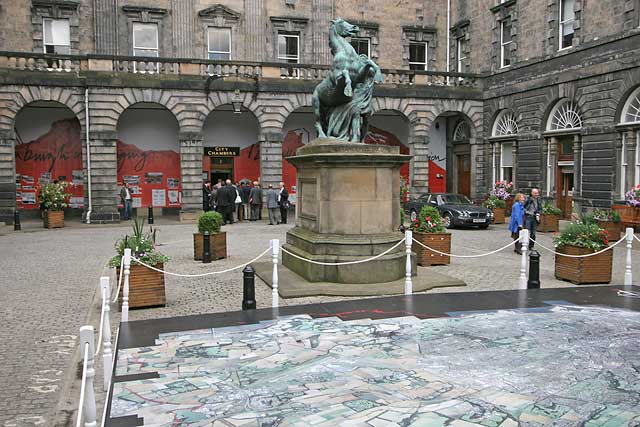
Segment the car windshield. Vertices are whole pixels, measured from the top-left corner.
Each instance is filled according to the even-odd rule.
[[[471,205],[472,203],[466,196],[462,195],[455,194],[453,195],[444,195],[443,194],[442,199],[445,204],[458,205]]]

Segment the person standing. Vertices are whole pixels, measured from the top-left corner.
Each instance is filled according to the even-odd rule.
[[[521,255],[521,246],[518,242],[520,229],[521,231],[524,226],[524,208],[525,196],[521,193],[517,193],[512,207],[511,218],[509,225],[509,230],[514,241],[514,252],[515,252]]]
[[[242,201],[239,188],[239,183],[235,182],[232,186],[235,192],[234,207],[234,211],[233,213],[236,217],[237,222],[241,222],[243,220],[242,209]]]
[[[244,215],[244,219],[249,220],[251,219],[250,211],[249,206],[249,201],[251,189],[248,182],[241,181],[240,195],[242,199],[242,207]]]
[[[211,210],[211,198],[212,196],[211,185],[210,181],[207,181],[203,183],[203,211],[206,212]]]
[[[257,181],[253,181],[253,187],[250,192],[249,202],[251,209],[251,221],[256,221],[259,217],[259,212],[262,202],[262,191]]]
[[[231,184],[231,180],[227,179],[225,185],[220,188],[217,192],[217,200],[218,210],[222,215],[224,224],[233,224],[233,210],[235,206],[236,192]]]
[[[524,205],[525,219],[524,226],[529,232],[529,243],[528,247],[531,251],[534,246],[534,242],[536,238],[536,234],[537,224],[539,223],[542,210],[539,195],[539,190],[536,188],[532,188],[530,197],[526,201]]]
[[[132,215],[132,196],[131,191],[127,183],[128,182],[123,182],[123,187],[121,188],[120,195],[121,201],[123,205],[124,209],[123,214],[125,220],[130,220]]]
[[[278,203],[280,210],[281,222],[285,225],[287,222],[287,211],[289,207],[289,200],[288,202],[289,195],[286,189],[284,182],[280,182],[280,189],[278,195]]]
[[[269,225],[274,225],[279,224],[278,212],[279,208],[278,203],[278,192],[274,189],[272,184],[269,184],[267,193],[266,198],[267,206],[269,217]]]

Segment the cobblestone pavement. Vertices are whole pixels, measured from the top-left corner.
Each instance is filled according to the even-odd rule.
[[[99,325],[98,283],[100,275],[107,274],[115,284],[115,273],[105,267],[117,239],[130,231],[129,225],[111,226],[88,226],[70,222],[65,229],[44,231],[33,224],[26,224],[26,232],[0,234],[0,267],[3,279],[0,291],[2,325],[0,329],[0,382],[5,385],[0,390],[0,427],[41,426],[65,426],[70,424],[78,393],[77,368],[77,338],[79,327],[85,324]],[[288,225],[270,226],[265,223],[245,223],[226,226],[228,251],[228,258],[208,265],[193,261],[192,224],[164,223],[157,225],[159,249],[172,258],[165,267],[168,271],[193,274],[230,268],[251,260],[269,246],[269,239],[278,238],[283,242]],[[167,306],[158,308],[130,311],[130,319],[134,320],[238,310],[241,306],[242,290],[242,272],[238,271],[200,278],[166,277]],[[429,292],[460,292],[476,290],[500,290],[517,288],[520,258],[509,249],[499,254],[481,258],[453,259],[450,266],[432,267],[436,271],[462,279],[468,287],[435,289]],[[453,254],[479,254],[505,245],[510,239],[506,226],[501,225],[485,230],[453,230]],[[542,251],[541,277],[542,287],[575,286],[553,278],[553,256]],[[624,269],[624,247],[617,247],[614,253],[614,284],[622,284]],[[256,278],[256,299],[260,309],[271,305],[271,290]],[[281,300],[280,305],[290,305],[350,299],[337,297],[313,297]],[[97,361],[96,389],[98,400],[105,399],[100,386],[101,361]],[[539,239],[544,246],[552,247],[550,234],[539,234]],[[112,320],[114,334],[121,313],[114,308]],[[634,278],[640,278],[640,262],[635,263]],[[640,260],[637,244],[633,254],[635,260]],[[419,268],[419,274],[428,274],[429,268]]]

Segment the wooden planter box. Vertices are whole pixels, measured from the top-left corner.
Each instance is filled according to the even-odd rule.
[[[164,274],[140,265],[132,264],[130,268],[129,283],[129,308],[138,308],[156,306],[162,306],[166,304],[164,278]],[[122,304],[122,298],[124,283],[124,276],[121,290],[118,297],[120,306]],[[163,263],[157,263],[154,267],[163,271],[164,267]],[[119,277],[119,267],[116,270],[117,277]]]
[[[627,227],[632,227],[635,229],[640,228],[640,207],[629,206],[623,205],[615,205],[611,208],[617,211],[621,217],[621,225],[623,229]]]
[[[513,205],[514,201],[513,197],[509,198],[510,199],[505,200],[506,205],[505,210],[505,217],[510,217],[511,215]]]
[[[64,228],[64,211],[50,211],[48,210],[43,212],[43,223],[45,228]]]
[[[427,233],[413,232],[413,238],[429,247],[444,253],[451,253],[451,233]],[[424,248],[418,244],[414,244],[414,248],[417,256],[417,262],[420,266],[443,265],[448,265],[450,262],[450,257],[442,255]]]
[[[557,215],[545,214],[541,214],[540,223],[537,227],[537,231],[542,232],[559,232],[559,216]]]
[[[505,222],[505,208],[494,208],[493,211],[494,215],[493,222],[495,224],[504,224]]]
[[[584,258],[571,258],[558,255],[555,256],[555,276],[557,279],[566,280],[577,285],[584,284],[610,283],[612,271],[612,249],[601,254]],[[557,250],[558,252],[573,255],[583,255],[595,252],[590,249],[567,245]]]
[[[611,221],[602,221],[598,220],[597,223],[600,228],[606,230],[608,233],[610,241],[614,242],[620,239],[621,228],[621,224],[619,221],[618,223]]]
[[[219,232],[219,233],[210,235],[210,243],[211,259],[214,260],[222,259],[227,257],[226,238],[226,232]],[[193,233],[194,241],[194,260],[202,261],[203,249],[203,244],[204,238],[203,234],[197,233]]]

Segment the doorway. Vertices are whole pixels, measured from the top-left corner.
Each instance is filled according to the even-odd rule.
[[[573,208],[573,201],[572,199],[574,187],[574,177],[573,168],[560,167],[558,171],[558,188],[557,207],[563,211],[563,219],[571,220]]]
[[[210,180],[212,185],[216,185],[219,180],[223,182],[229,179],[233,181],[234,177],[234,157],[210,157]]]
[[[457,178],[458,188],[458,193],[462,194],[470,198],[470,184],[471,164],[470,160],[471,158],[470,154],[458,154],[457,157],[457,170],[458,174]]]

